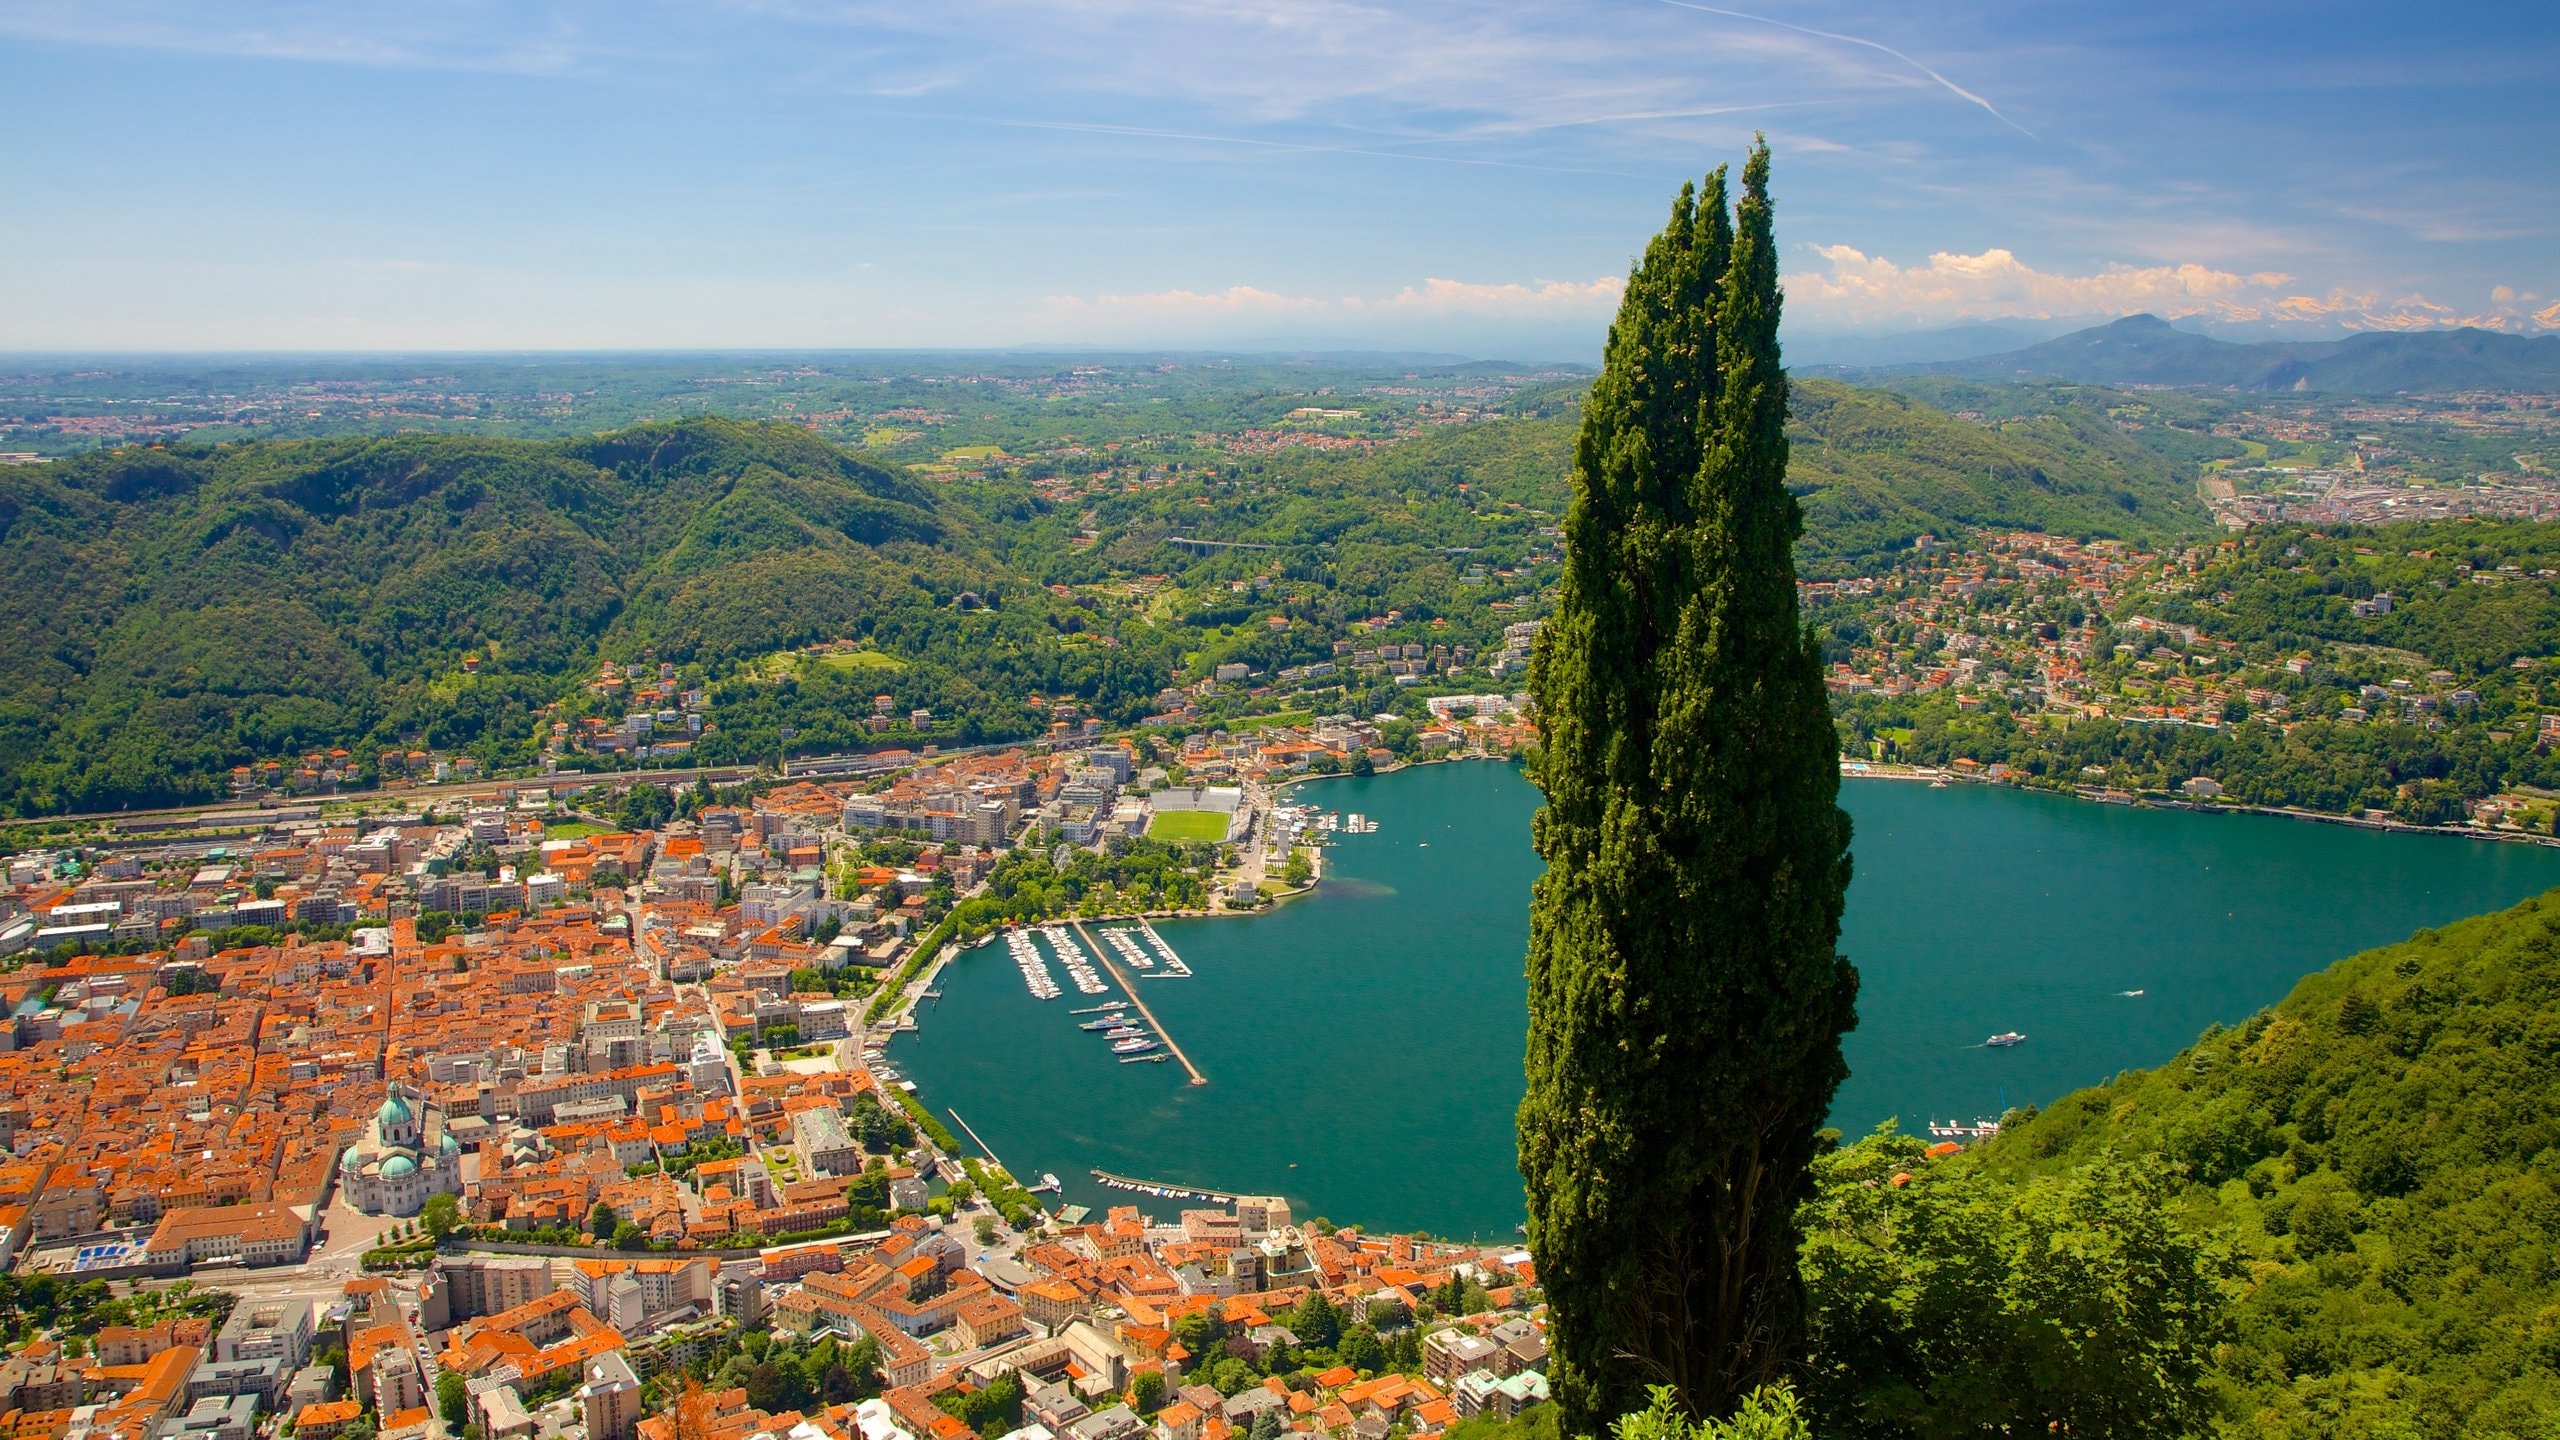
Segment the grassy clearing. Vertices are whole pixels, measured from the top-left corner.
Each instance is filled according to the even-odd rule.
[[[1150,838],[1175,843],[1205,842],[1212,843],[1223,842],[1227,834],[1230,818],[1226,813],[1217,811],[1170,811],[1156,813],[1151,819],[1147,833]]]
[[[841,651],[825,653],[811,658],[818,664],[831,669],[848,672],[877,671],[893,673],[904,669],[907,662],[898,657],[877,651],[862,650],[847,652]]]
[[[603,834],[618,833],[614,826],[585,821],[564,821],[545,825],[544,840],[577,840]]]
[[[757,680],[771,681],[800,674],[814,665],[846,673],[858,673],[866,671],[896,672],[905,668],[907,662],[897,656],[871,650],[812,652],[797,651],[770,652],[747,663],[745,670]]]

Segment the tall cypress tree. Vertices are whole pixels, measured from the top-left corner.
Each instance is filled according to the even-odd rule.
[[[1551,1309],[1552,1381],[1569,1434],[1603,1434],[1610,1418],[1644,1407],[1646,1386],[1669,1384],[1692,1415],[1723,1415],[1753,1386],[1779,1376],[1802,1329],[1792,1210],[1806,1193],[1816,1134],[1845,1070],[1839,1038],[1853,1024],[1857,973],[1834,949],[1849,871],[1849,819],[1837,808],[1837,748],[1814,643],[1800,626],[1791,551],[1802,522],[1785,482],[1787,387],[1777,341],[1780,307],[1764,141],[1750,153],[1736,215],[1728,220],[1724,169],[1682,192],[1630,278],[1576,445],[1564,584],[1530,672],[1545,744],[1533,773],[1547,796],[1533,833],[1549,868],[1535,890],[1528,961],[1530,1026],[1518,1138],[1532,1248]]]

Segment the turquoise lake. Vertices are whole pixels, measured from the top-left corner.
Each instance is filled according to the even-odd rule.
[[[1018,1176],[1059,1175],[1074,1203],[1109,1203],[1089,1169],[1291,1198],[1301,1215],[1485,1239],[1510,1235],[1523,1214],[1511,1133],[1521,1081],[1527,893],[1540,867],[1527,838],[1538,795],[1509,765],[1465,762],[1303,786],[1302,799],[1378,820],[1377,833],[1339,837],[1319,892],[1261,916],[1168,922],[1158,928],[1197,974],[1131,983],[1211,1083],[1193,1088],[1178,1064],[1121,1065],[1067,1013],[1099,997],[1033,1000],[1001,940],[960,956],[891,1056],[938,1115],[956,1110]],[[1929,1119],[1990,1115],[2169,1058],[2208,1024],[2242,1019],[2330,960],[2560,885],[2560,851],[2248,816],[2133,809],[1990,787],[1844,782],[1856,863],[1841,944],[1864,978],[1833,1122],[1855,1134],[1891,1116],[1915,1130]],[[2013,1049],[1984,1048],[1983,1038],[2009,1030],[2028,1037]]]

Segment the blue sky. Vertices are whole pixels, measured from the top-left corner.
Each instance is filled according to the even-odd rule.
[[[1756,129],[1772,140],[1792,328],[1802,335],[2158,311],[2239,333],[2466,322],[2560,330],[2560,5],[2009,2],[1970,5],[1488,1],[746,0],[721,5],[0,0],[0,349],[525,348],[1324,344],[1516,354],[1593,354],[1626,267],[1683,177],[1739,155]]]

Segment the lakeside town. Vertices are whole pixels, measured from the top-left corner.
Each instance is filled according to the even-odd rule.
[[[2232,587],[2243,540],[2151,550],[2112,540],[2079,541],[2038,532],[1988,531],[1921,543],[1897,565],[1875,576],[1799,583],[1802,604],[1831,630],[1826,682],[1844,726],[1844,774],[2037,783],[2112,802],[2241,803],[2214,774],[2190,774],[2161,785],[2102,761],[2040,776],[1948,738],[1945,755],[1914,759],[1914,717],[1936,722],[1949,737],[1972,733],[2055,754],[2083,722],[2199,732],[2333,737],[2390,727],[2544,754],[2560,735],[2560,665],[2526,656],[2456,672],[2407,649],[2300,638],[2238,640],[2214,633],[2240,603]],[[2515,783],[2465,804],[2415,815],[2374,807],[2266,803],[2259,808],[2374,824],[2550,837],[2557,798],[2547,786]],[[2463,585],[2476,594],[2553,580],[2560,568],[2474,567],[2434,548],[2383,556],[2372,543],[2352,543],[2345,558],[2363,568],[2398,560],[2445,572],[2424,582],[2428,593]],[[2338,597],[2340,613],[2377,622],[2409,602],[2367,581]],[[2311,564],[2297,544],[2289,571],[2307,575]]]
[[[1253,915],[1322,883],[1329,838],[1362,826],[1296,781],[1531,751],[1537,731],[1518,686],[1557,574],[1557,528],[1513,502],[1518,555],[1448,549],[1452,590],[1482,600],[1481,624],[1387,605],[1320,616],[1268,545],[1169,537],[1243,564],[1207,585],[1149,573],[1039,587],[1100,626],[1198,606],[1216,631],[1290,636],[1287,664],[1196,654],[1143,683],[1117,722],[1044,682],[994,734],[965,703],[911,693],[873,640],[820,641],[715,675],[632,650],[547,694],[512,761],[430,742],[279,753],[233,770],[225,803],[27,826],[0,903],[0,994],[12,1011],[0,1057],[0,1292],[15,1296],[0,1403],[18,1440],[465,1437],[469,1440],[1198,1440],[1418,1436],[1539,1402],[1545,1341],[1534,1267],[1519,1249],[1331,1227],[1275,1197],[1097,1173],[1123,1205],[1074,1206],[1052,1176],[1016,1176],[890,1064],[885,1046],[961,947],[1004,941],[1034,995],[1072,1008],[1124,1064],[1192,1065],[1142,997],[1188,971],[1149,918]],[[2228,640],[2194,611],[2231,601],[2214,577],[2265,524],[2543,513],[2534,464],[2514,483],[2414,484],[2376,442],[2338,460],[2308,422],[2270,413],[2246,423],[2297,448],[2212,471],[2207,495],[2235,536],[2165,547],[1996,527],[1933,534],[1854,575],[1803,582],[1844,733],[1843,775],[2057,785],[2092,799],[2237,807],[2209,772],[2162,783],[2108,763],[2037,775],[1989,750],[1921,757],[1930,727],[1952,717],[2045,736],[2088,722],[2208,734],[2480,724],[2495,743],[2545,747],[2560,735],[2537,661],[2486,677],[2386,647]],[[1498,387],[1383,420],[1343,403],[1162,445],[951,446],[913,466],[943,484],[1017,471],[1058,506],[1172,487],[1205,455],[1361,452],[1501,399]],[[826,753],[776,709],[769,750],[735,744],[765,696],[827,676],[846,688]],[[2459,813],[2466,833],[2548,837],[2560,795],[2515,785]],[[920,444],[944,410],[833,414],[883,451]],[[2433,587],[2483,593],[2554,579],[2555,569],[2452,561]],[[2370,584],[2342,603],[2380,620],[2412,594]],[[2355,564],[2439,558],[2355,542]]]
[[[1294,799],[1290,779],[1407,763],[1368,722],[1344,717],[1182,740],[1173,777],[1124,740],[940,757],[892,772],[721,786],[499,784],[438,810],[400,810],[395,798],[145,819],[132,834],[8,861],[0,1070],[0,1282],[47,1296],[42,1318],[21,1302],[0,1402],[20,1440],[387,1436],[940,1440],[1215,1440],[1226,1435],[1426,1433],[1544,1398],[1535,1276],[1523,1252],[1298,1222],[1286,1201],[1119,1180],[1135,1202],[1097,1215],[1030,1190],[927,1110],[879,1048],[963,934],[956,920],[1021,866],[1093,884],[1049,893],[1065,923],[1142,910],[1243,913],[1316,882],[1331,815]],[[1504,756],[1524,742],[1516,696],[1439,707],[1415,754]],[[1144,892],[1110,864],[1144,851],[1183,878]],[[773,1379],[783,1354],[828,1357],[808,1386]]]

